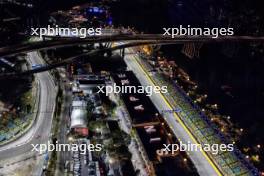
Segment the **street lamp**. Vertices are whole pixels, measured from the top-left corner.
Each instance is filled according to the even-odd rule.
[[[100,132],[100,128],[98,126],[96,129],[97,134],[98,133]]]
[[[68,141],[71,142],[73,141],[73,137],[71,135],[69,138],[68,136]]]
[[[114,159],[110,158],[109,158],[108,162],[109,160],[109,164],[113,164],[114,163]]]
[[[246,155],[246,159],[249,159],[249,155]]]

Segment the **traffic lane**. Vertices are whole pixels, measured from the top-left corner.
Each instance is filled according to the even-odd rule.
[[[213,175],[218,175],[217,173],[206,159],[202,152],[198,151],[192,151],[188,152],[189,156],[196,167],[200,175],[212,176]],[[172,113],[168,113],[164,115],[165,119],[171,127],[173,131],[177,138],[181,140],[185,143],[189,142],[193,143],[192,139],[191,138],[186,132],[184,128],[177,122],[175,117]],[[152,85],[153,85],[147,78],[146,74],[141,70],[138,64],[135,59],[135,54],[131,54],[126,57],[125,58],[126,63],[135,74],[138,79],[143,86]],[[160,94],[153,94],[150,98],[161,114],[163,109],[164,110],[171,109],[165,102],[162,98],[161,96],[163,95]]]
[[[48,81],[43,81],[43,87],[45,90],[42,97],[44,101],[43,106],[41,109],[40,107],[41,111],[39,112],[39,116],[40,120],[42,120],[40,129],[38,130],[41,137],[41,141],[44,142],[48,140],[52,124],[52,120],[55,103],[55,96],[56,98],[55,90],[52,85],[51,81],[48,78]]]
[[[49,73],[50,72],[42,72],[44,73],[36,74],[37,79],[40,81],[41,93],[40,101],[40,105],[38,113],[39,118],[37,119],[39,120],[37,124],[39,124],[38,129],[34,136],[37,138],[37,142],[42,143],[47,141],[49,137],[49,133],[51,128],[53,111],[54,111],[55,102],[56,92],[55,86]],[[38,52],[32,52],[30,53],[29,53],[32,64],[44,64],[44,60],[40,57]]]
[[[7,146],[4,146],[4,148],[1,148],[0,154],[0,158],[1,160],[14,157],[25,153],[31,151],[33,147],[32,146],[31,144],[35,144],[46,143],[48,139],[51,126],[51,119],[54,106],[55,102],[55,96],[54,85],[49,74],[46,71],[45,73],[37,74],[36,76],[39,81],[40,85],[41,93],[40,97],[39,112],[36,119],[37,120],[36,122],[30,130],[32,131],[27,133],[31,135],[26,139],[21,138],[13,143],[11,143]],[[29,59],[32,64],[43,64],[43,62],[36,52],[32,52],[34,53],[29,53]]]

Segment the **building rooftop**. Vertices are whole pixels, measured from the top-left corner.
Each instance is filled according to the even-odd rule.
[[[71,113],[71,126],[69,127],[73,128],[82,127],[87,127],[87,111],[85,109],[79,108],[74,108]]]
[[[87,106],[87,102],[83,100],[74,100],[76,101],[72,101],[72,106],[73,108],[78,107],[86,107]]]

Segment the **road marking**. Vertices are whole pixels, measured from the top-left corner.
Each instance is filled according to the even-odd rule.
[[[197,140],[194,137],[189,130],[185,125],[183,122],[175,112],[173,114],[179,122],[179,123],[187,133],[195,144],[199,144]],[[213,162],[202,149],[201,151],[203,155],[209,163],[213,168],[216,171],[217,175],[222,176],[222,175],[219,170]],[[144,73],[147,77],[148,80],[155,86],[154,82],[153,82],[151,77],[148,75],[139,62],[138,62],[136,57],[134,56],[135,59],[137,64],[138,64],[140,68]],[[162,93],[160,94],[163,100],[170,109],[173,110],[172,106],[169,103]]]

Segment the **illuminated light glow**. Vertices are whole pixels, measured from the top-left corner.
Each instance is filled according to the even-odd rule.
[[[248,157],[250,156],[246,155],[246,159],[250,158]]]
[[[73,141],[73,137],[70,136],[68,139],[70,142]]]
[[[146,133],[150,134],[151,133],[156,132],[156,130],[154,126],[152,125],[150,126],[144,126],[144,128],[146,132]]]
[[[112,25],[113,23],[112,19],[109,19],[108,21],[108,25]]]
[[[114,160],[111,158],[109,158],[109,163],[112,164],[114,163]]]
[[[93,11],[95,12],[99,12],[99,8],[97,7],[93,7]]]
[[[181,119],[180,119],[176,113],[174,113],[175,117],[179,122],[181,125],[191,138],[194,143],[198,144],[197,140],[196,140],[192,134],[184,124]],[[222,176],[222,175],[219,170],[216,166],[207,155],[204,151],[201,151],[203,155],[209,163],[213,168],[216,171],[217,175]],[[155,85],[152,80],[147,73],[140,64],[137,60],[136,61],[138,64],[140,69],[144,72],[147,77],[148,80],[154,85]],[[173,109],[172,107],[164,96],[161,94],[163,100],[166,104],[166,105],[172,109]],[[186,152],[188,156],[189,154],[190,156],[189,152]],[[196,84],[195,88],[199,87]]]

